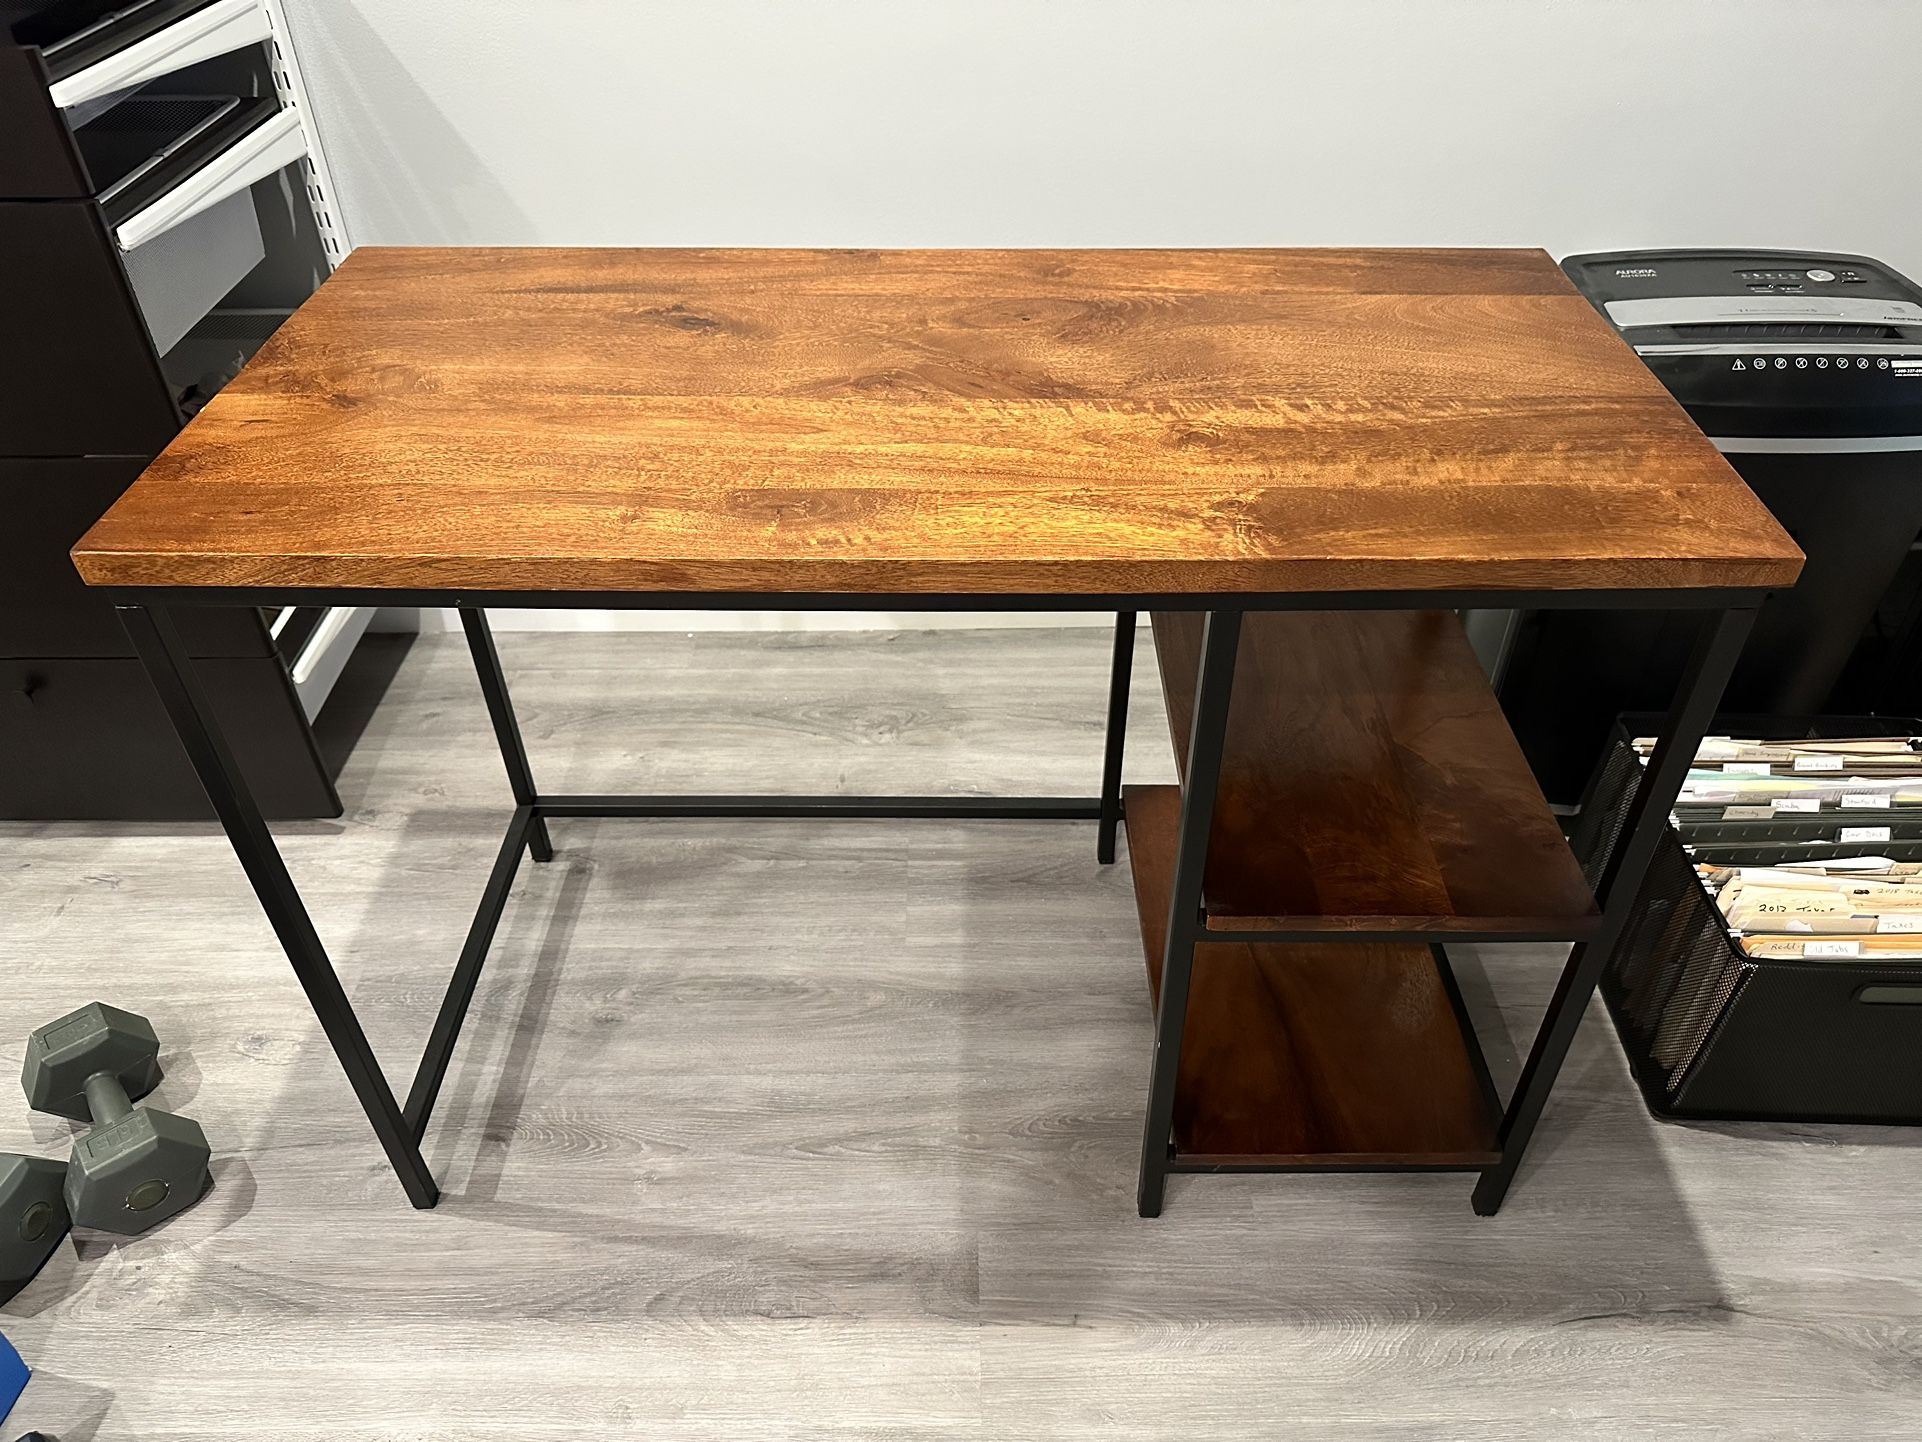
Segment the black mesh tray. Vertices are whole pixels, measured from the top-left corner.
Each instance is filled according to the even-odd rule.
[[[1656,1114],[1677,1118],[1922,1124],[1922,962],[1761,960],[1741,953],[1692,863],[1741,852],[1740,865],[1810,858],[1806,844],[1719,848],[1691,857],[1671,829],[1661,842],[1622,940],[1602,978],[1601,990],[1647,1104]],[[1592,885],[1622,825],[1641,770],[1626,727],[1619,727],[1593,783],[1572,842]],[[1918,734],[1922,728],[1907,719],[1834,718],[1805,724],[1720,721],[1716,730],[1780,740],[1825,736]],[[1902,842],[1859,846],[1846,854],[1901,855]],[[1653,732],[1655,720],[1630,721],[1641,735]]]
[[[136,95],[121,102],[73,132],[108,223],[119,225],[276,113],[279,105],[272,97]]]

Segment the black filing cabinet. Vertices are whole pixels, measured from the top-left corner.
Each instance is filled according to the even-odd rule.
[[[83,586],[67,555],[70,547],[329,270],[330,252],[303,168],[307,129],[275,86],[274,53],[261,35],[202,0],[18,0],[0,7],[0,494],[0,819],[184,819],[212,813],[111,606]],[[205,608],[182,614],[183,632],[247,777],[268,814],[281,818],[337,816],[341,806],[310,721],[367,621],[365,615]],[[231,50],[205,36],[238,36]]]

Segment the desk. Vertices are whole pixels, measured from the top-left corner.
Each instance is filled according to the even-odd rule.
[[[1094,822],[1099,857],[1111,862],[1124,811],[1155,1005],[1138,1205],[1157,1215],[1171,1171],[1442,1168],[1477,1172],[1476,1209],[1500,1206],[1759,601],[1797,576],[1801,554],[1672,400],[1539,251],[1052,251],[884,252],[368,249],[355,253],[74,548],[80,574],[114,599],[278,937],[412,1202],[438,1200],[420,1144],[520,858],[553,856],[548,821],[572,816],[1047,817]],[[490,606],[1105,609],[1119,614],[1101,794],[1083,798],[561,796],[537,789],[484,615]],[[390,1091],[194,676],[171,606],[305,602],[458,606],[504,758],[514,809],[407,1100]],[[1594,878],[1577,872],[1447,611],[1482,606],[1684,606],[1702,615],[1701,638],[1620,840]],[[1576,941],[1512,1098],[1498,1105],[1449,979],[1443,942],[1552,938]],[[1154,612],[1183,785],[1122,793],[1128,661],[1141,610]]]

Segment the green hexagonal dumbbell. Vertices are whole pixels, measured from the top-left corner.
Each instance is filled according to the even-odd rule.
[[[158,1040],[150,1024],[139,1015],[95,1002],[37,1030],[30,1038],[21,1082],[34,1109],[94,1124],[77,1142],[66,1172],[64,1193],[73,1224],[125,1234],[144,1232],[196,1202],[207,1187],[210,1149],[197,1122],[151,1108],[134,1108],[131,1100],[149,1092],[159,1081]]]

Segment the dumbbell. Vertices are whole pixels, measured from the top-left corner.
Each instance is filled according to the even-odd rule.
[[[131,1103],[153,1089],[159,1079],[157,1034],[143,1016],[95,1002],[36,1030],[29,1039],[22,1081],[30,1105],[37,1110],[92,1123],[92,1129],[78,1139],[65,1173],[64,1196],[73,1225],[126,1234],[144,1232],[196,1202],[208,1186],[210,1149],[200,1125],[189,1119]]]
[[[56,1160],[0,1152],[0,1295],[16,1291],[39,1272],[70,1228],[68,1209],[63,1196],[64,1166]]]

